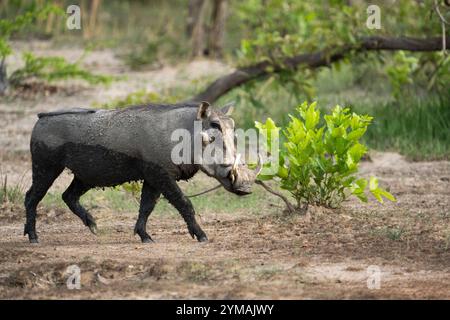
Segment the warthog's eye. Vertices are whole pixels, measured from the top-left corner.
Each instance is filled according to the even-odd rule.
[[[211,122],[210,124],[211,128],[216,129],[220,131],[221,131],[221,128],[220,123],[216,122]]]

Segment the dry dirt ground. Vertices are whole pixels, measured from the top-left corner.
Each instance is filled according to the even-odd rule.
[[[181,217],[161,214],[150,218],[148,229],[157,243],[142,245],[132,233],[137,213],[133,212],[117,214],[109,209],[100,207],[94,211],[100,231],[98,236],[93,235],[66,209],[51,210],[41,205],[38,211],[38,229],[41,243],[31,246],[23,235],[24,210],[19,204],[4,203],[0,208],[0,298],[7,299],[79,299],[131,298],[136,299],[216,298],[275,299],[345,298],[380,299],[450,298],[450,161],[410,163],[396,153],[372,153],[372,160],[362,163],[361,174],[365,176],[374,175],[398,198],[397,203],[378,204],[372,201],[365,205],[351,199],[339,210],[310,209],[306,216],[286,216],[269,195],[261,200],[258,216],[245,209],[229,212],[215,212],[213,203],[210,210],[200,212],[199,221],[210,238],[210,242],[200,244],[190,238]],[[123,95],[144,86],[157,90],[159,85],[176,81],[182,73],[186,79],[207,74],[212,70],[222,73],[227,67],[216,63],[199,61],[179,67],[141,73],[128,73],[130,80],[117,83],[108,88],[82,88],[79,92],[68,94],[61,92],[54,95],[0,102],[0,148],[1,170],[11,184],[20,182],[27,188],[30,182],[30,162],[27,147],[30,132],[37,112],[65,107],[84,105]],[[87,63],[105,72],[118,74],[124,72],[110,51],[93,52]],[[81,289],[69,290],[66,285],[67,267],[77,265],[81,272]],[[60,192],[70,183],[70,176],[64,173],[50,190]],[[44,45],[35,43],[37,52],[50,52]],[[198,182],[208,184],[204,177],[197,177]],[[230,201],[246,201],[230,195]]]

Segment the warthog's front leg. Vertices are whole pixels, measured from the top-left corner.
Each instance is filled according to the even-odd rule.
[[[187,224],[189,232],[192,238],[196,237],[199,242],[203,242],[208,240],[206,235],[197,222],[195,218],[195,212],[193,206],[191,202],[182,192],[175,181],[171,179],[169,179],[162,184],[162,193],[167,200],[177,209],[184,219]]]
[[[208,240],[206,235],[197,222],[195,218],[195,212],[192,204],[190,200],[184,195],[175,182],[173,182],[173,185],[176,186],[176,191],[173,186],[170,190],[164,190],[163,194],[168,200],[180,213],[184,219],[187,224],[188,230],[192,238],[196,237],[199,242],[203,242]]]
[[[158,198],[159,198],[161,193],[157,187],[149,184],[147,181],[144,181],[141,194],[139,213],[138,219],[135,226],[134,233],[139,235],[143,243],[148,243],[153,241],[150,236],[146,231],[146,226],[148,218],[154,208]]]

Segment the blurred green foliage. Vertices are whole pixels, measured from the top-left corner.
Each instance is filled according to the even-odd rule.
[[[402,0],[391,3],[387,1],[374,2],[381,7],[382,25],[381,30],[371,30],[366,27],[367,9],[368,4],[364,1],[348,1],[340,0],[328,1],[253,0],[240,3],[237,8],[240,18],[251,31],[242,40],[237,56],[239,65],[243,66],[260,62],[269,62],[283,71],[269,75],[272,90],[287,90],[297,101],[301,101],[297,95],[302,94],[310,100],[317,99],[316,88],[312,83],[320,70],[307,70],[303,68],[294,71],[290,66],[284,65],[283,60],[287,57],[321,51],[329,55],[343,46],[354,45],[358,39],[373,35],[428,37],[441,35],[441,25],[439,19],[433,10],[433,0],[417,1]],[[350,55],[345,59],[335,63],[333,67],[341,67],[346,64],[353,67],[359,64],[369,65],[379,58],[383,64],[389,66],[382,69],[390,81],[392,95],[399,100],[406,85],[412,84],[440,93],[448,91],[448,86],[442,85],[450,81],[448,56],[441,53],[410,53],[399,52],[393,54],[379,53],[360,56]],[[260,82],[246,85],[245,89],[248,93],[245,98],[258,109],[264,104],[258,98],[258,89],[265,84]],[[367,68],[365,76],[369,79],[381,69],[376,63],[375,66]],[[450,17],[450,11],[443,9],[444,14]],[[271,66],[268,71],[274,70]]]
[[[23,54],[23,59],[25,63],[23,67],[16,70],[9,76],[9,81],[11,85],[16,86],[30,80],[35,79],[47,82],[51,82],[59,80],[72,79],[76,78],[81,79],[91,84],[108,84],[115,79],[111,76],[94,74],[80,67],[79,62],[73,63],[69,63],[64,57],[37,57],[28,51]]]
[[[47,3],[43,5],[39,6],[34,0],[27,5],[23,12],[13,15],[8,18],[4,17],[0,20],[0,60],[5,57],[12,53],[12,49],[9,42],[12,35],[18,32],[23,29],[29,27],[39,19],[45,19],[50,13],[54,13],[62,15],[63,11],[58,7]]]
[[[267,1],[259,0],[253,0],[240,3],[238,11],[242,20],[252,31],[251,36],[242,40],[239,55],[242,64],[246,65],[250,63],[265,61],[270,61],[276,64],[282,64],[283,58],[303,53],[332,48],[355,40],[356,32],[360,28],[361,16],[366,12],[356,5],[349,6],[346,1],[327,1],[326,5],[321,1],[311,1],[271,0]]]
[[[401,96],[402,88],[405,84],[413,84],[412,74],[418,67],[418,58],[411,56],[407,56],[404,51],[399,51],[395,53],[392,65],[391,65],[386,68],[386,72],[389,78],[392,88],[394,97],[398,98]]]
[[[74,63],[70,63],[62,57],[38,57],[30,52],[24,52],[23,57],[25,65],[18,69],[8,76],[8,82],[13,86],[18,86],[32,79],[47,82],[72,78],[76,78],[84,80],[91,84],[109,84],[113,79],[113,77],[102,75],[96,75],[80,67],[79,62]],[[50,14],[63,15],[64,11],[59,7],[47,1],[40,5],[35,1],[31,1],[25,7],[22,12],[8,19],[4,17],[0,22],[0,61],[13,52],[10,43],[10,38],[14,33],[32,26],[37,20],[47,18]],[[16,3],[12,2],[13,6]]]

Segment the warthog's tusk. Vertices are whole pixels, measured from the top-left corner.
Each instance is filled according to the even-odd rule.
[[[210,140],[208,134],[204,132],[199,133],[201,134],[202,140],[203,145],[206,145],[210,143]]]
[[[258,152],[258,164],[256,168],[255,169],[255,179],[258,175],[262,170],[263,164],[262,157]]]
[[[235,174],[237,173],[237,169],[240,161],[241,156],[242,155],[238,153],[235,158],[235,160],[232,167],[232,173]]]
[[[231,181],[231,183],[234,184],[235,178],[235,176],[233,172],[232,171],[230,175]]]
[[[239,154],[237,154],[235,158],[235,160],[232,167],[230,176],[231,180],[231,183],[234,184],[237,173],[237,171],[240,160],[241,155]]]
[[[245,180],[249,182],[255,180],[258,175],[262,170],[263,166],[263,162],[262,157],[259,153],[258,156],[258,160],[257,167],[252,171],[247,170],[238,172],[238,169],[243,169],[238,167],[240,161],[241,155],[237,154],[230,173],[230,178],[233,185],[236,180],[236,179],[240,174],[241,176],[241,181]]]

